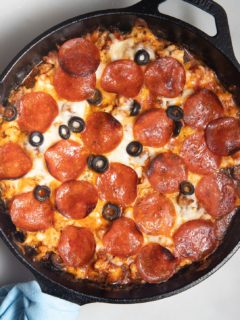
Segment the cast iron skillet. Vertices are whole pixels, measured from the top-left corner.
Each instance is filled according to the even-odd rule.
[[[106,10],[79,16],[66,21],[50,29],[34,40],[22,50],[8,66],[0,78],[0,97],[4,105],[11,89],[21,83],[24,78],[34,66],[40,62],[43,56],[67,39],[77,37],[86,32],[90,32],[99,26],[116,27],[123,31],[129,30],[137,18],[143,18],[155,34],[185,46],[193,51],[209,66],[214,69],[222,82],[234,95],[240,105],[240,67],[234,55],[226,13],[221,6],[211,0],[184,0],[202,9],[215,17],[217,29],[217,36],[211,37],[190,25],[172,17],[159,13],[158,5],[166,0],[143,0],[127,9]],[[240,245],[240,213],[236,214],[223,242],[214,254],[209,257],[204,263],[197,263],[183,269],[165,283],[155,284],[130,285],[122,288],[116,287],[106,287],[86,281],[77,281],[68,275],[46,269],[42,264],[32,262],[28,257],[22,255],[12,238],[12,234],[15,229],[6,211],[3,207],[0,216],[0,235],[15,255],[26,267],[30,269],[39,282],[44,292],[81,304],[93,302],[126,303],[132,303],[145,302],[163,298],[176,294],[193,286],[205,279],[213,273],[220,267],[236,252]]]

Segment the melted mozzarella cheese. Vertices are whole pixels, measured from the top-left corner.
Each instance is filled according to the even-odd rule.
[[[100,63],[96,72],[96,79],[99,80],[100,80],[104,69],[106,65],[107,64],[101,63]]]
[[[132,59],[134,55],[134,46],[135,44],[134,39],[128,39],[120,41],[118,39],[114,39],[110,47],[109,51],[109,55],[112,61],[123,59]]]
[[[107,154],[107,156],[110,162],[119,162],[125,165],[129,166],[135,170],[139,178],[142,176],[142,169],[146,162],[149,157],[149,154],[146,147],[139,157],[133,157],[128,154],[126,150],[129,143],[134,141],[133,130],[132,130],[135,118],[129,117],[130,109],[132,103],[132,99],[128,99],[119,107],[113,110],[112,115],[122,124],[123,128],[123,138],[120,144],[111,153]]]
[[[151,60],[155,60],[155,53],[152,47],[140,43],[138,44],[135,43],[134,39],[130,38],[129,39],[123,40],[114,39],[110,47],[109,51],[109,55],[112,61],[114,61],[122,59],[127,59],[134,60],[134,56],[137,51],[141,49],[142,49],[146,50],[149,54]]]

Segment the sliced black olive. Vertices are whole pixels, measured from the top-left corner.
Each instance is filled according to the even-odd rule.
[[[7,213],[8,209],[7,211],[7,206],[3,199],[0,198],[0,214],[4,214]]]
[[[31,133],[29,137],[29,142],[32,146],[37,147],[41,145],[42,144],[44,140],[44,136],[42,135],[43,134],[37,131],[35,131]]]
[[[12,106],[8,106],[6,107],[5,107],[3,115],[3,118],[4,120],[9,122],[15,120],[17,116],[17,111],[16,107]]]
[[[234,179],[238,181],[240,181],[240,165],[235,165],[237,166],[232,167],[231,174],[233,178]]]
[[[184,195],[192,195],[194,192],[194,188],[193,184],[188,181],[182,181],[180,184],[179,189],[180,187],[180,193]]]
[[[128,154],[134,157],[136,157],[140,155],[143,149],[143,147],[141,143],[137,141],[134,141],[130,142],[127,146],[126,150]]]
[[[63,260],[62,259],[59,255],[53,252],[50,254],[50,258],[49,258],[54,268],[54,269],[61,270],[64,266]]]
[[[79,117],[74,116],[73,118],[72,116],[68,122],[68,126],[70,130],[71,131],[75,133],[79,133],[83,131],[85,127],[85,123],[83,119]]]
[[[102,173],[106,171],[108,169],[109,165],[108,159],[105,157],[101,155],[90,155],[87,160],[88,166],[89,168],[98,173]]]
[[[183,126],[183,123],[180,121],[174,121],[173,133],[173,137],[177,137],[180,133],[181,130]]]
[[[67,127],[69,126],[64,125],[60,125],[59,128],[59,135],[62,139],[66,140],[70,138],[71,133],[69,128]]]
[[[89,155],[87,159],[87,164],[89,169],[92,169],[92,163],[95,156],[93,155]]]
[[[26,245],[25,247],[24,245],[24,250],[26,255],[29,257],[33,257],[37,255],[37,249],[34,247]]]
[[[227,167],[223,168],[220,169],[221,172],[225,174],[229,177],[237,181],[238,182],[240,182],[240,165],[236,165],[236,166]]]
[[[121,211],[120,207],[115,204],[110,203],[106,203],[103,208],[102,213],[103,218],[109,221],[113,221],[120,217],[121,215]]]
[[[137,116],[139,113],[141,109],[141,106],[139,102],[135,100],[134,99],[130,109],[130,116]]]
[[[51,192],[50,188],[44,185],[43,186],[39,185],[37,185],[34,189],[33,193],[34,195],[34,196],[38,201],[43,202],[50,197]]]
[[[146,65],[150,60],[150,56],[148,52],[146,50],[142,49],[140,50],[138,50],[135,54],[134,61],[139,65]]]
[[[176,121],[178,121],[182,119],[183,117],[183,112],[182,108],[181,108],[178,106],[169,106],[166,111],[168,117],[173,120]]]
[[[26,239],[26,234],[22,231],[18,230],[20,231],[15,231],[14,234],[14,238],[17,242],[22,243],[24,243]]]
[[[168,261],[174,261],[176,258],[175,257],[170,250],[164,247],[161,248],[161,249],[163,253],[166,257]]]
[[[53,252],[49,252],[43,257],[41,262],[44,267],[53,271],[60,271],[64,268],[64,264],[63,261],[60,256]]]
[[[87,100],[89,104],[94,105],[99,105],[102,101],[102,94],[100,90],[96,89],[95,89],[92,96],[88,99]]]

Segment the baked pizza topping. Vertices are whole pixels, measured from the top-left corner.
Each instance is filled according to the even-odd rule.
[[[172,98],[176,97],[181,94],[185,85],[186,77],[184,68],[182,64],[177,60],[172,57],[164,57],[150,63],[146,70],[145,75],[145,84],[154,95],[167,97]]]
[[[58,113],[58,107],[56,101],[52,97],[52,96],[43,92],[31,92],[25,94],[19,102],[18,113],[18,124],[21,130],[28,132],[37,131],[44,133],[50,126]]]
[[[7,142],[7,143],[1,146],[0,149],[0,178],[1,180],[10,179],[17,179],[23,176],[29,172],[31,170],[32,166],[32,160],[29,154],[21,147],[16,143],[12,142]]]
[[[193,128],[200,129],[205,129],[208,123],[213,120],[219,118],[223,115],[223,107],[221,103],[216,94],[209,90],[205,89],[200,90],[195,92],[187,98],[183,106],[184,112],[184,122],[189,126]]]
[[[196,261],[201,259],[206,256],[214,250],[217,244],[217,241],[216,237],[213,223],[210,221],[198,219],[199,220],[195,220],[189,221],[181,225],[176,231],[173,236],[175,247],[174,253],[177,258],[182,259],[186,258],[192,261]]]
[[[172,254],[169,250],[163,247],[157,243],[149,243],[142,248],[137,258],[137,268],[140,274],[144,280],[150,283],[157,283],[168,280],[177,270],[177,260]]]
[[[216,155],[225,156],[230,155],[240,150],[240,120],[232,117],[222,117],[209,122],[205,131],[205,137],[208,148]]]
[[[30,84],[28,80],[11,92],[6,107],[0,107],[0,166],[1,212],[7,207],[11,218],[16,227],[13,237],[24,253],[50,269],[73,274],[76,278],[121,285],[136,282],[158,283],[170,279],[181,267],[207,258],[222,241],[239,204],[240,158],[237,152],[240,148],[240,129],[237,106],[232,97],[219,82],[214,72],[196,57],[185,49],[153,35],[147,27],[136,24],[129,33],[99,29],[89,34],[60,43],[57,51],[51,51],[36,69]]]
[[[58,56],[59,63],[62,69],[67,73],[72,76],[79,77],[85,77],[89,75],[94,73],[97,69],[100,63],[100,55],[99,51],[97,47],[93,42],[83,38],[76,38],[67,41],[63,43],[59,49]]]

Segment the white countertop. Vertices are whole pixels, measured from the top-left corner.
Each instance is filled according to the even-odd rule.
[[[121,305],[93,304],[82,307],[81,320],[91,320],[95,319],[102,320],[110,319],[119,320],[130,320],[137,316],[137,320],[153,319],[176,320],[174,319],[195,320],[240,320],[240,309],[238,304],[240,300],[240,251],[235,256],[216,273],[203,282],[191,289],[175,296],[155,302],[135,305]],[[88,0],[43,0],[39,1],[25,0],[1,0],[0,5],[0,72],[22,47],[39,34],[51,26],[73,16],[94,10],[118,7],[124,7],[136,3],[136,0]],[[0,286],[17,281],[25,281],[34,278],[29,271],[19,263],[0,240]],[[213,34],[212,19],[203,14],[198,14],[179,0],[169,0],[166,4],[162,5],[162,9],[166,10],[171,15],[175,15],[196,25],[203,30]],[[228,15],[236,57],[240,60],[240,16],[240,0],[217,0],[225,9]]]

